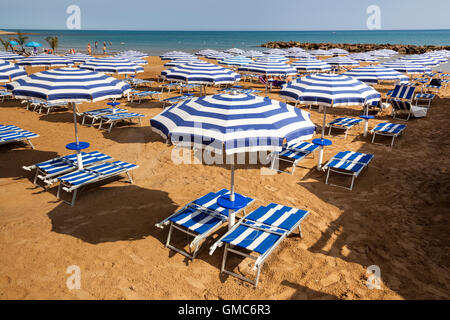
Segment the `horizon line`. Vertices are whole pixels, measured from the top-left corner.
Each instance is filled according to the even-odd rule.
[[[204,30],[196,29],[188,30],[166,29],[69,29],[65,28],[61,29],[49,28],[4,28],[0,27],[0,30],[13,32],[23,30],[34,30],[57,31],[140,31],[144,32],[149,31],[177,32],[240,32],[244,31],[253,32],[337,32],[362,31],[366,31],[370,32],[377,31],[445,31],[450,30],[450,28],[441,28],[411,29],[376,29],[372,30],[366,29],[331,29],[315,30],[311,29],[295,30],[272,30],[268,29],[262,30],[245,29],[237,30],[220,29],[212,30]]]

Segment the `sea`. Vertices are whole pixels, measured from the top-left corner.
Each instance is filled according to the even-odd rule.
[[[223,50],[236,47],[245,50],[265,50],[261,45],[270,41],[291,41],[322,43],[365,43],[388,44],[437,45],[450,45],[450,29],[446,30],[370,30],[348,31],[133,31],[89,30],[19,30],[27,34],[29,41],[36,41],[48,47],[45,38],[49,36],[59,36],[59,42],[58,53],[64,53],[73,48],[75,51],[87,53],[87,46],[90,42],[94,54],[103,52],[103,42],[106,42],[107,53],[111,54],[127,50],[137,50],[145,52],[151,55],[160,55],[168,51],[177,50],[193,53],[206,48],[218,50]],[[450,71],[450,65],[446,63],[445,71]],[[96,51],[95,47],[95,41],[99,43]],[[14,29],[4,31],[19,31]],[[3,38],[9,37],[4,34]]]

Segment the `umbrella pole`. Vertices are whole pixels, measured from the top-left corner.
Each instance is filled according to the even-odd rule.
[[[235,198],[234,191],[234,163],[232,163],[231,166],[231,178],[230,197],[230,201],[233,202],[234,202]],[[230,209],[229,212],[229,221],[228,226],[229,230],[234,226],[235,222],[235,211]]]
[[[75,132],[75,140],[77,145],[79,144],[78,133],[77,125],[76,110],[76,106],[75,102],[70,102],[70,104],[72,104],[73,109],[73,113]],[[77,159],[78,169],[81,170],[83,169],[83,165],[82,160],[81,150],[77,150]]]
[[[321,170],[322,162],[323,158],[324,146],[322,145],[319,146],[318,162],[317,166],[317,170]],[[322,127],[321,140],[325,139],[324,138],[325,131],[326,117],[327,106],[325,104],[324,109],[323,122]]]

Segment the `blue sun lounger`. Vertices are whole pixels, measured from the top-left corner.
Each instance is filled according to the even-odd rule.
[[[30,139],[34,138],[39,137],[39,135],[29,131],[25,130],[22,129],[13,125],[0,125],[0,145],[10,143],[19,142],[23,141],[28,143],[31,147],[33,149],[35,148],[34,147],[30,140]]]
[[[1,101],[0,103],[3,103],[5,100],[6,99],[12,98],[13,97],[12,93],[8,91],[0,90],[0,93]]]
[[[210,255],[219,247],[225,244],[221,268],[221,272],[234,276],[242,280],[250,282],[256,287],[258,283],[261,267],[270,255],[283,240],[297,228],[301,237],[303,237],[300,225],[303,220],[310,212],[277,204],[272,203],[267,206],[262,206],[247,215],[243,218],[230,230],[213,244],[210,249]],[[256,279],[254,280],[226,269],[226,262],[228,253],[233,253],[248,258],[255,259],[254,269],[256,272]],[[251,255],[252,251],[259,255]]]
[[[414,98],[414,99],[416,106],[426,107],[430,107],[432,102],[435,97],[435,94],[429,93],[417,93]],[[419,101],[424,101],[428,103],[426,104],[419,104]]]
[[[344,151],[338,153],[323,166],[323,171],[327,170],[327,173],[325,183],[328,184],[329,177],[331,172],[352,176],[351,184],[349,188],[344,186],[339,186],[350,190],[351,191],[353,187],[354,181],[364,169],[368,167],[369,164],[373,157],[373,154],[367,154],[356,152],[348,151]]]
[[[47,161],[35,164],[28,166],[23,166],[22,169],[29,171],[36,169],[34,181],[34,185],[38,186],[37,181],[38,179],[42,180],[45,184],[44,188],[49,186],[58,181],[57,176],[62,175],[75,170],[78,168],[77,154],[72,154],[64,156],[58,157]],[[83,166],[87,166],[107,161],[113,158],[97,151],[87,153],[81,152]]]
[[[128,177],[131,184],[133,181],[129,171],[136,169],[137,165],[121,161],[116,161],[114,162],[106,162],[88,167],[64,175],[57,178],[60,182],[57,193],[57,198],[61,200],[61,190],[65,191],[69,193],[73,192],[73,194],[71,202],[63,201],[73,206],[75,202],[78,189],[87,185],[120,175],[120,174],[125,173]]]
[[[283,161],[285,162],[292,163],[292,170],[289,174],[293,175],[296,167],[298,163],[309,155],[313,153],[319,146],[308,142],[302,142],[289,146],[284,146],[281,152],[273,152],[268,156],[272,158],[271,163],[271,169],[280,172],[288,173],[290,172],[284,170],[280,170],[279,165],[279,161]]]
[[[100,119],[102,115],[104,115],[118,113],[128,112],[128,110],[126,109],[112,108],[104,108],[100,109],[92,110],[76,114],[82,117],[82,125],[84,125],[86,118],[90,118],[92,119],[91,126],[99,119]]]
[[[102,127],[102,124],[110,124],[110,126],[107,132],[111,132],[111,130],[115,124],[122,121],[126,121],[132,123],[133,118],[134,119],[138,119],[139,121],[140,126],[141,124],[141,118],[145,116],[146,115],[136,113],[126,112],[118,112],[120,113],[110,114],[104,114],[100,116],[100,120],[99,129],[103,128]]]
[[[175,96],[173,97],[172,97],[162,100],[163,102],[163,108],[166,108],[166,103],[169,103],[171,105],[178,103],[191,98],[192,97],[186,96]]]
[[[372,129],[371,132],[373,134],[372,143],[374,143],[376,135],[379,135],[392,137],[392,141],[390,147],[391,149],[393,146],[395,138],[402,134],[403,130],[407,127],[403,124],[385,123],[378,123],[377,126]]]
[[[328,135],[331,135],[331,130],[332,128],[345,130],[345,137],[343,138],[347,138],[348,131],[353,127],[353,126],[358,125],[362,122],[362,119],[359,119],[347,117],[340,117],[328,123],[327,125],[329,129]]]
[[[142,99],[148,97],[151,99],[154,99],[154,96],[157,95],[161,95],[161,92],[155,91],[140,91],[132,93],[130,102],[133,103],[134,101],[134,99],[138,99],[138,102],[136,103],[141,103]]]
[[[404,120],[407,121],[410,119],[411,115],[415,117],[425,117],[427,113],[428,109],[428,107],[423,107],[411,104],[413,103],[409,101],[404,101],[396,99],[392,99],[390,102],[392,106],[392,115],[395,120],[396,116],[398,118],[398,114],[401,113],[407,113],[407,115],[406,119],[403,119],[399,118],[400,120]]]
[[[167,240],[165,246],[187,257],[192,260],[194,260],[203,241],[220,227],[227,223],[228,219],[228,210],[219,206],[217,203],[219,197],[230,193],[228,189],[223,189],[217,192],[211,192],[189,203],[173,214],[156,225],[157,227],[162,228],[167,225],[170,225]],[[194,237],[190,245],[192,252],[188,252],[177,248],[170,244],[173,228]],[[246,207],[255,201],[254,199],[245,196],[247,202]],[[245,207],[235,212],[237,214],[243,210],[245,213]]]

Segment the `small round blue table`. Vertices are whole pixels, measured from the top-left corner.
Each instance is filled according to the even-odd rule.
[[[321,168],[323,156],[323,150],[325,146],[329,146],[332,145],[332,140],[322,138],[312,139],[312,143],[319,146],[319,154],[318,159],[317,170],[320,170]]]
[[[80,151],[84,149],[89,148],[90,144],[87,142],[73,142],[66,145],[66,149],[71,150]]]
[[[114,107],[120,104],[120,102],[108,102],[107,105],[109,105],[113,107]]]
[[[372,115],[360,115],[359,117],[363,119],[364,119],[365,124],[364,125],[364,131],[363,136],[365,137],[367,136],[368,122],[369,120],[374,118],[374,116]]]
[[[195,95],[192,93],[185,93],[182,95],[189,97]]]
[[[230,196],[229,194],[225,195],[222,196],[217,199],[217,204],[222,207],[231,210],[235,210],[233,211],[239,210],[245,207],[248,203],[247,199],[243,196],[235,192],[234,197],[234,201],[230,201]]]

